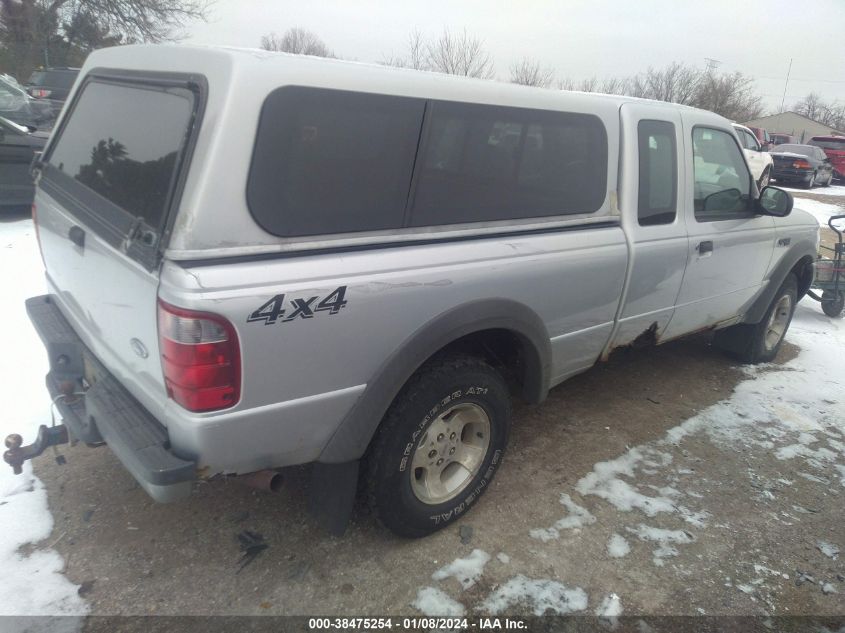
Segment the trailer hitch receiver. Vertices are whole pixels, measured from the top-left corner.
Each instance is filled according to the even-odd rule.
[[[50,427],[40,425],[35,441],[31,444],[23,446],[23,437],[18,434],[10,434],[5,439],[6,450],[3,456],[4,461],[11,466],[15,474],[21,474],[23,462],[40,455],[49,447],[69,442],[68,428],[64,424]]]

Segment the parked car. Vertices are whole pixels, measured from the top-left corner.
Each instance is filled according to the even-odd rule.
[[[780,182],[796,182],[810,189],[816,184],[820,184],[826,187],[831,184],[833,177],[833,169],[831,161],[821,148],[813,145],[787,144],[776,146],[771,153],[773,160],[772,178]]]
[[[808,145],[812,145],[821,148],[833,166],[834,172],[834,178],[841,180],[845,180],[845,137],[839,136],[815,136],[808,141]]]
[[[764,151],[769,151],[773,144],[770,137],[768,131],[762,128],[753,126],[747,126],[747,129],[751,131],[760,144]]]
[[[770,133],[770,142],[772,147],[777,145],[784,144],[791,144],[795,143],[795,139],[792,135],[783,133]]]
[[[749,128],[738,124],[732,124],[735,130],[739,139],[750,168],[752,175],[757,182],[760,189],[769,184],[773,161],[771,155],[765,151],[756,137]]]
[[[23,88],[13,79],[7,76],[0,76],[0,116],[12,121],[20,125],[41,128],[50,127],[54,118],[53,109],[50,103],[38,101],[29,96]]]
[[[29,169],[35,153],[42,150],[49,135],[17,124],[0,116],[0,211],[27,208],[33,203],[34,185]]]
[[[279,467],[311,463],[311,510],[336,532],[343,530],[361,480],[378,520],[398,534],[418,538],[461,518],[489,487],[506,453],[512,394],[538,404],[552,387],[596,364],[617,348],[655,344],[711,329],[718,345],[745,362],[770,362],[779,351],[795,308],[811,283],[820,227],[812,215],[792,209],[791,195],[771,186],[758,192],[731,123],[712,112],[625,97],[545,90],[312,57],[165,45],[116,47],[91,53],[40,163],[35,208],[49,294],[27,300],[27,312],[46,346],[51,369],[46,381],[65,424],[43,429],[32,446],[10,435],[5,459],[18,469],[31,456],[71,436],[88,443],[106,443],[154,500],[185,498],[199,479],[249,473],[272,488]]]
[[[28,93],[33,97],[39,99],[48,99],[60,109],[61,106],[67,98],[79,72],[79,68],[59,67],[36,70],[30,76],[26,85]]]

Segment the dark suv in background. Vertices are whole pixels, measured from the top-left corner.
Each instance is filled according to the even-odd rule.
[[[37,70],[31,74],[25,88],[31,96],[38,99],[48,99],[55,104],[62,104],[66,100],[79,72],[78,68],[57,67]]]

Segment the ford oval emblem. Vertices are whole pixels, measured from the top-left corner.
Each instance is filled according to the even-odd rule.
[[[146,347],[138,338],[133,338],[130,340],[130,344],[133,350],[136,354],[138,356],[145,359],[148,358],[149,353]]]

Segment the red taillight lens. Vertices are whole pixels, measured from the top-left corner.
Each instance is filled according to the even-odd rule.
[[[230,407],[238,402],[240,395],[240,364],[238,340],[234,328],[230,322],[219,315],[182,309],[159,300],[158,307],[159,339],[163,373],[168,396],[186,409],[196,412],[206,412]]]
[[[31,93],[33,97],[40,98],[45,98],[50,97],[51,91],[46,89],[33,89]]]
[[[797,160],[792,163],[793,168],[800,169],[809,169],[811,168],[811,164],[807,161],[803,160]]]

